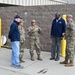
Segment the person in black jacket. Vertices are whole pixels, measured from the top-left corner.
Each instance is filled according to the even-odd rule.
[[[18,27],[20,20],[20,16],[16,15],[14,18],[14,20],[10,27],[10,29],[8,37],[11,41],[12,47],[12,52],[11,65],[12,67],[22,69],[24,67],[20,65],[19,56],[20,52],[19,48],[20,40],[20,33]]]
[[[52,23],[51,32],[52,43],[51,56],[50,60],[53,60],[58,61],[60,59],[60,55],[61,45],[61,36],[62,38],[65,33],[66,28],[66,24],[64,20],[60,17],[60,13],[56,13],[55,16],[55,18]]]

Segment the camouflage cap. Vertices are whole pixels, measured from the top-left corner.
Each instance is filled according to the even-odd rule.
[[[67,14],[66,18],[67,17],[68,18],[72,18],[73,16],[71,14]]]
[[[31,22],[36,22],[36,20],[32,20]]]
[[[20,23],[24,23],[24,22],[21,18]]]

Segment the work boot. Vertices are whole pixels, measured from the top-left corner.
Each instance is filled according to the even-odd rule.
[[[24,63],[25,61],[21,58],[20,57],[20,62]]]
[[[73,61],[71,61],[67,64],[65,64],[66,67],[70,67],[74,66]]]
[[[37,60],[38,60],[42,61],[42,57],[41,59],[40,55],[38,55]]]
[[[34,61],[34,57],[35,56],[31,55],[31,60]]]
[[[68,60],[64,60],[66,61],[60,62],[60,64],[68,64]]]

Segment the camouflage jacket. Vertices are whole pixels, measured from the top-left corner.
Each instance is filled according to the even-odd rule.
[[[39,26],[35,25],[34,26],[30,26],[28,29],[28,33],[30,38],[35,38],[40,36],[38,35],[42,33],[42,32],[41,28]]]
[[[67,23],[66,34],[65,38],[66,36],[66,40],[68,40],[73,41],[75,38],[75,24],[72,20],[70,23]]]
[[[23,42],[25,41],[25,31],[23,27],[19,26],[18,29],[19,27],[20,37],[20,41]]]

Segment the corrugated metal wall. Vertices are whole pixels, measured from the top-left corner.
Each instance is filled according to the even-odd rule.
[[[66,1],[70,4],[75,4],[75,0],[63,0]]]
[[[63,4],[63,3],[51,1],[49,0],[0,0],[0,3],[10,4],[17,5],[29,6],[38,5],[48,5],[59,4]]]

